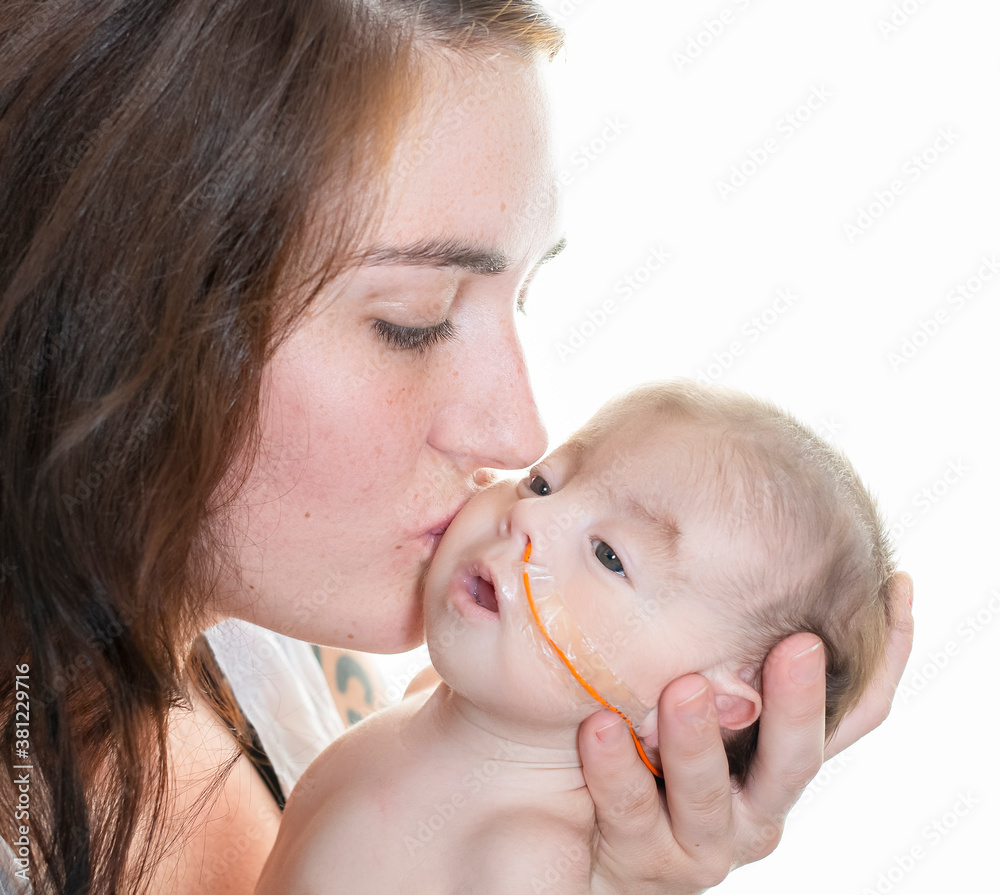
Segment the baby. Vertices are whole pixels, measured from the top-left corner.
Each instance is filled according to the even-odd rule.
[[[882,662],[893,619],[887,590],[893,562],[876,506],[847,460],[806,428],[769,404],[735,392],[682,381],[647,385],[613,401],[519,483],[499,482],[471,499],[446,531],[425,579],[424,614],[429,651],[443,683],[365,720],[330,745],[291,793],[278,837],[257,893],[323,893],[350,866],[353,893],[587,893],[596,817],[582,777],[576,727],[603,701],[627,717],[648,764],[657,765],[656,703],[661,690],[676,677],[698,671],[711,682],[736,785],[742,782],[755,747],[762,662],[774,644],[797,630],[819,634],[827,650],[827,735],[856,703]]]

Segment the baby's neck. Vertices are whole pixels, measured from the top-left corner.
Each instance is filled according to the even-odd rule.
[[[498,791],[505,790],[520,796],[536,795],[548,799],[562,792],[573,799],[586,792],[575,729],[547,728],[510,722],[483,710],[442,683],[429,697],[422,713],[433,730],[433,735],[450,753],[464,757],[481,756],[483,775],[489,777]]]

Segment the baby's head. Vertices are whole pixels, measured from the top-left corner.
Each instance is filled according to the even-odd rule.
[[[742,783],[756,744],[761,667],[771,647],[798,630],[818,634],[827,649],[827,734],[856,703],[882,662],[893,619],[887,591],[893,560],[875,505],[848,461],[819,437],[773,405],[730,390],[678,381],[646,385],[604,406],[592,420],[531,471],[520,484],[501,483],[473,499],[448,530],[428,580],[433,587],[440,566],[451,570],[458,594],[473,596],[466,616],[477,621],[477,611],[524,628],[523,589],[498,585],[498,576],[531,545],[535,587],[543,615],[554,619],[553,641],[599,680],[590,681],[602,696],[628,714],[651,752],[656,743],[655,706],[660,689],[677,676],[698,671],[712,682],[733,776]],[[435,649],[434,610],[428,606],[428,637],[436,665],[449,658]],[[508,664],[524,663],[511,640],[500,652]],[[490,655],[494,645],[483,640],[475,646],[479,662]]]

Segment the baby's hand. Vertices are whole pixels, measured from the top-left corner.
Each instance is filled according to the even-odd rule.
[[[596,713],[580,726],[580,744],[585,778],[595,805],[599,833],[592,893],[697,893],[720,883],[734,867],[761,859],[773,851],[781,837],[785,817],[824,760],[825,668],[822,644],[816,636],[802,633],[787,638],[770,653],[763,668],[763,704],[758,745],[745,789],[733,793],[710,685],[702,676],[689,675],[672,682],[661,695],[658,707],[660,755],[664,767],[665,796],[658,791],[653,778],[638,758],[624,722],[611,712]],[[825,756],[829,757],[884,721],[912,644],[912,581],[902,572],[892,582],[898,624],[890,644],[887,670],[858,708],[848,716]]]

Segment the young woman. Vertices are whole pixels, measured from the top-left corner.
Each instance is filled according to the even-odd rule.
[[[560,46],[560,33],[529,0],[405,2],[202,0],[145,3],[52,1],[44,5],[6,4],[0,14],[0,580],[2,754],[0,828],[9,882],[43,892],[251,892],[281,817],[278,804],[204,693],[218,677],[198,633],[226,617],[313,642],[372,651],[404,650],[422,637],[417,591],[424,568],[450,518],[489,472],[528,466],[546,447],[513,323],[535,269],[560,248],[540,67]],[[585,773],[602,831],[595,853],[594,892],[693,892],[775,847],[784,816],[823,759],[823,659],[815,639],[803,633],[778,646],[768,661],[758,763],[746,790],[734,796],[704,679],[674,681],[659,702],[668,814],[615,717],[597,713],[580,728]],[[882,687],[842,732],[842,746],[882,721],[910,645],[904,630]],[[905,605],[909,583],[900,577],[897,598]],[[228,872],[207,878],[219,859]]]

